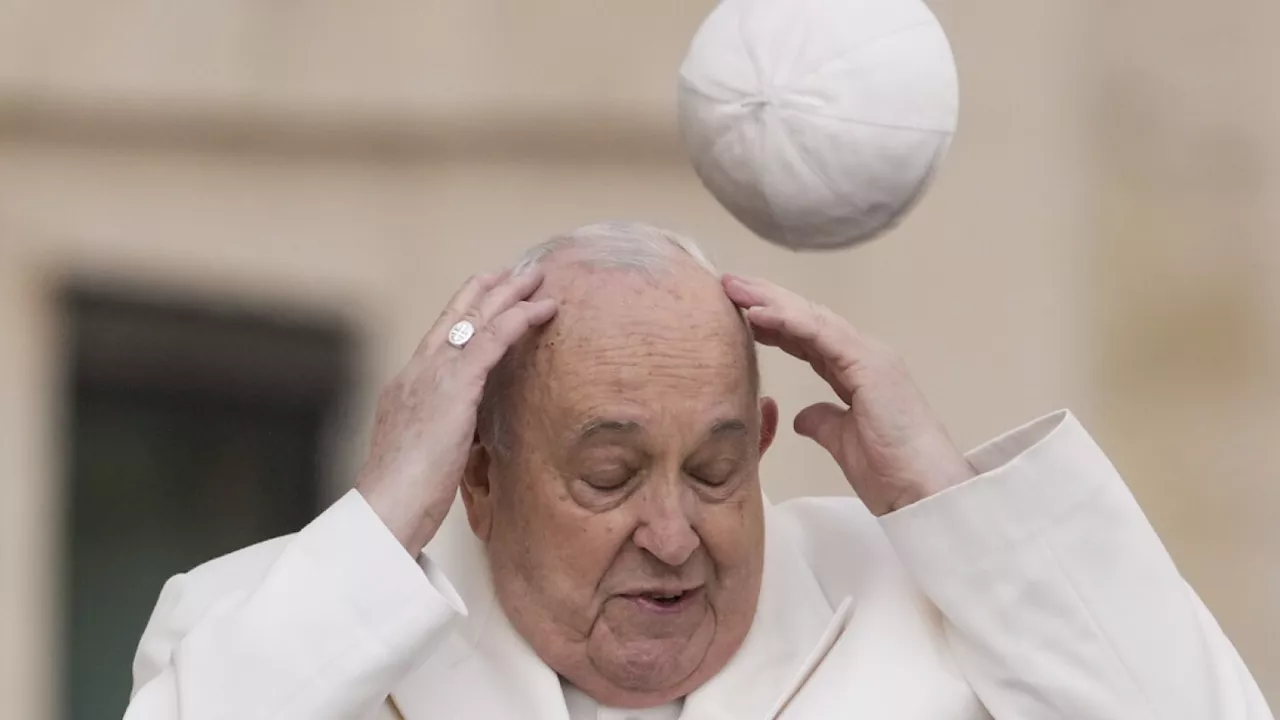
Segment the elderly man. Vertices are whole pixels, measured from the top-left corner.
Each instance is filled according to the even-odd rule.
[[[766,281],[716,274],[690,242],[643,224],[583,227],[537,247],[510,273],[473,278],[458,292],[379,403],[371,450],[354,489],[301,531],[218,559],[168,582],[138,650],[129,720],[440,718],[580,720],[588,718],[998,720],[1074,719],[1259,720],[1272,717],[1237,653],[1182,578],[1113,468],[1070,414],[1052,414],[964,456],[957,451],[897,358],[832,313]],[[859,496],[768,504],[757,471],[778,427],[777,405],[759,394],[754,342],[777,347],[804,361],[829,384],[841,402],[815,405],[797,415],[794,428],[829,451]]]

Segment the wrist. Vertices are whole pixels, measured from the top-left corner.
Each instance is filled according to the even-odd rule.
[[[890,504],[885,514],[891,513],[965,483],[976,477],[980,473],[962,456],[958,456],[948,462],[935,464],[932,470],[921,474],[917,481],[906,484]]]
[[[393,536],[410,555],[416,558],[434,535],[440,523],[430,509],[400,497],[384,486],[357,484],[356,489]]]

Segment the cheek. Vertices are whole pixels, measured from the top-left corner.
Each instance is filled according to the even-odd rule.
[[[518,575],[532,600],[558,606],[561,611],[570,610],[581,612],[596,602],[597,588],[613,563],[626,539],[627,531],[617,519],[586,512],[570,498],[562,482],[550,480],[541,485],[543,492],[533,492],[528,489],[511,493],[498,503],[490,551],[496,571],[499,566]]]
[[[703,506],[697,525],[699,534],[716,571],[715,575],[719,585],[718,599],[723,602],[736,598],[753,597],[752,588],[758,587],[762,568],[764,548],[763,506],[758,490],[748,490],[724,502]]]

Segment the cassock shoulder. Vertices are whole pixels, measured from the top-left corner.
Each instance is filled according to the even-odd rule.
[[[250,591],[261,583],[266,574],[279,558],[295,535],[286,535],[258,543],[209,561],[171,579],[170,583],[179,585],[180,596],[172,609],[173,614],[195,618],[228,597],[239,596]]]
[[[209,561],[185,573],[173,576],[164,585],[138,646],[133,669],[136,688],[162,671],[169,663],[174,650],[197,623],[211,611],[225,604],[238,601],[259,584],[284,551],[293,535],[289,535],[265,541]]]
[[[805,497],[780,503],[772,508],[767,532],[782,532],[806,560],[829,601],[837,603],[846,597],[860,594],[871,584],[892,577],[902,579],[902,566],[877,520],[856,497]]]

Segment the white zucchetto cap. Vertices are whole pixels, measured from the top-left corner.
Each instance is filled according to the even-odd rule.
[[[866,241],[892,227],[923,194],[950,145],[958,119],[958,79],[951,47],[937,18],[921,0],[722,0],[698,30],[680,72],[678,107],[681,131],[694,168],[708,189],[743,224],[766,240],[795,249],[835,249]]]

